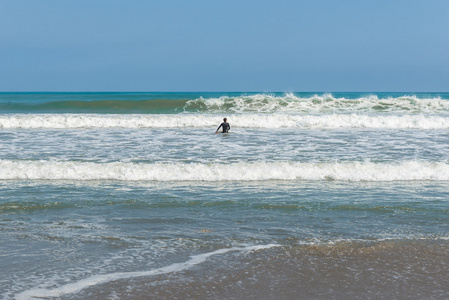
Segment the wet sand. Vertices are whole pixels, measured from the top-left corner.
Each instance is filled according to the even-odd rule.
[[[117,281],[87,289],[76,295],[67,295],[66,299],[226,299],[444,299],[449,297],[449,249],[447,241],[388,241],[371,243],[343,242],[332,245],[310,245],[279,247],[251,252],[243,255],[232,253],[212,258],[195,268],[180,272],[147,278],[143,277]]]

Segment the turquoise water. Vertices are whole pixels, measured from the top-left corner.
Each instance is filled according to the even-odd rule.
[[[309,109],[317,108],[317,102],[332,102],[338,105],[349,100],[349,107],[354,102],[360,101],[367,102],[374,97],[378,100],[395,100],[393,105],[408,101],[413,102],[422,98],[423,102],[427,99],[434,99],[436,103],[438,99],[449,99],[449,93],[334,93],[330,94],[316,93],[236,93],[165,93],[159,92],[147,93],[143,92],[137,93],[104,93],[92,92],[90,93],[0,93],[0,111],[6,113],[107,113],[126,114],[133,113],[146,114],[150,113],[163,114],[168,114],[184,112],[222,112],[243,110],[260,112],[260,108],[272,108],[273,103],[280,107],[285,106],[292,108],[292,112],[297,112],[295,104],[312,104]],[[267,110],[271,113],[277,110]],[[377,108],[381,109],[382,103]],[[245,105],[238,105],[245,102]]]
[[[447,281],[449,222],[449,94],[444,93],[42,93],[1,93],[0,98],[0,268],[0,292],[4,299],[30,299],[34,297],[73,299],[221,298],[296,298],[299,294],[312,298],[443,298],[449,296]],[[232,124],[230,134],[214,134],[224,116]]]

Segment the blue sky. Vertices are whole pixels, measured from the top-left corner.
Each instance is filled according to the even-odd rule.
[[[449,0],[313,0],[308,1],[288,0],[267,1],[263,0],[121,0],[0,0],[0,91],[258,91],[262,92],[319,91],[375,91],[440,92],[449,91]]]

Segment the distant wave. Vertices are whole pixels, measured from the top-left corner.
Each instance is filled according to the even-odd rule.
[[[197,114],[191,115],[112,115],[90,114],[9,114],[0,116],[0,128],[7,129],[66,129],[89,128],[192,128],[209,127],[215,129],[221,120],[222,116]],[[409,129],[449,129],[449,116],[409,115],[385,115],[377,116],[373,115],[351,114],[303,115],[277,114],[249,114],[245,115],[227,115],[233,129],[240,128],[320,128],[326,129],[349,128]]]
[[[76,180],[80,181],[91,180],[155,181],[253,181],[276,180],[310,180],[321,181],[325,180],[360,181],[449,181],[449,164],[440,162],[411,161],[391,163],[357,162],[323,163],[277,162],[264,162],[250,163],[246,162],[227,164],[212,163],[208,164],[198,163],[157,163],[153,164],[139,163],[124,163],[120,162],[108,163],[74,162],[28,161],[20,161],[0,160],[0,180]],[[223,176],[223,174],[232,174],[232,176]]]
[[[381,98],[375,95],[365,96],[353,99],[335,97],[331,94],[317,95],[306,97],[302,97],[292,93],[281,95],[262,94],[231,96],[223,96],[216,98],[178,99],[118,100],[69,100],[57,101],[37,102],[13,102],[0,102],[0,113],[103,113],[126,114],[161,114],[198,113],[305,113],[365,113],[369,112],[380,113],[434,113],[449,112],[449,100],[440,97],[430,98],[420,98],[414,95],[397,97]]]
[[[264,94],[234,97],[225,97],[205,99],[188,100],[184,109],[188,111],[193,110],[213,112],[231,112],[235,113],[254,112],[272,113],[277,112],[310,113],[341,113],[374,112],[378,113],[383,112],[434,113],[444,111],[449,112],[449,100],[439,98],[427,98],[423,99],[413,96],[391,97],[384,99],[374,95],[354,99],[340,98],[335,98],[331,94],[317,95],[305,98],[299,97],[292,93],[288,93],[283,96],[275,96]]]

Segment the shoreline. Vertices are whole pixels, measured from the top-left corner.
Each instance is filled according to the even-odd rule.
[[[35,295],[31,291],[24,293],[16,299],[27,299],[22,296],[57,297],[64,299],[183,299],[320,299],[373,299],[384,298],[407,299],[442,298],[449,296],[449,288],[447,284],[447,267],[449,263],[449,240],[394,240],[375,242],[339,242],[332,245],[297,245],[274,247],[260,247],[237,253],[241,248],[216,250],[193,266],[168,269],[164,272],[126,278],[115,278],[112,273],[109,280],[101,282],[81,280],[86,286],[72,293],[62,288]],[[175,264],[181,267],[186,262]]]

